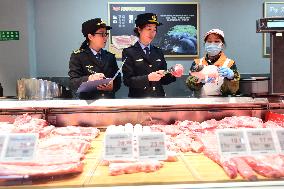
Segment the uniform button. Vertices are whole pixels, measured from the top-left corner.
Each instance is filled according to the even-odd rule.
[[[152,67],[152,65],[149,65],[149,67]]]
[[[104,97],[104,93],[102,93],[101,96]]]
[[[157,90],[155,89],[157,88],[153,87],[153,91]]]

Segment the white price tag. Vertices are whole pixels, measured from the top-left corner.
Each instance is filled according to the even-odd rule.
[[[223,156],[235,156],[246,155],[248,154],[248,150],[246,145],[245,138],[243,130],[229,129],[224,129],[222,130],[217,130],[216,134],[217,134],[218,145],[220,154]]]
[[[4,147],[4,145],[6,137],[5,135],[0,135],[0,159],[1,161],[2,154]]]
[[[280,149],[280,153],[284,153],[284,129],[277,129],[276,132],[277,138],[279,143]]]
[[[38,134],[34,133],[30,133],[26,134],[22,133],[14,133],[8,135],[7,142],[5,143],[3,156],[2,161],[16,162],[23,161],[31,161],[34,159],[36,147],[37,146]]]
[[[103,155],[105,160],[113,160],[120,159],[118,160],[125,159],[133,159],[133,137],[132,133],[108,133],[105,135],[104,146],[104,155]]]
[[[165,141],[165,133],[157,132],[153,132],[151,133],[144,133],[138,134],[137,138],[138,140],[138,156],[140,160],[150,160],[148,159],[155,160],[163,160],[167,159]]]
[[[269,129],[247,129],[246,132],[248,140],[249,147],[251,154],[252,155],[277,153],[274,140],[272,135],[272,131]]]

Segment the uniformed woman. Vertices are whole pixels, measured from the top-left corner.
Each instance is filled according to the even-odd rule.
[[[135,21],[136,26],[133,32],[138,36],[139,40],[132,46],[123,50],[122,55],[122,60],[125,62],[122,69],[123,73],[123,81],[126,86],[129,87],[129,91],[128,96],[137,98],[148,97],[164,97],[165,93],[163,87],[163,86],[175,81],[176,77],[169,73],[165,75],[165,71],[167,68],[167,64],[164,57],[162,50],[150,44],[155,37],[157,32],[157,26],[163,25],[157,21],[157,15],[152,13],[147,13],[138,15]]]
[[[191,72],[200,71],[202,70],[204,66],[209,65],[213,65],[218,66],[219,78],[208,78],[205,82],[205,80],[201,81],[195,76],[190,75],[187,79],[186,83],[189,88],[190,89],[197,92],[197,96],[220,95],[235,95],[239,88],[239,84],[240,76],[238,70],[237,72],[237,67],[234,60],[227,58],[223,50],[225,46],[224,33],[221,29],[212,29],[206,33],[204,37],[205,47],[205,56],[200,59],[195,59],[190,69]]]
[[[69,64],[69,70],[68,74],[70,78],[72,90],[76,92],[80,85],[84,82],[89,81],[100,80],[106,78],[111,78],[115,75],[118,70],[118,68],[115,56],[111,53],[102,49],[105,47],[108,37],[109,33],[106,32],[112,28],[106,25],[100,18],[96,18],[87,21],[82,24],[82,33],[86,39],[82,44],[79,50],[74,51],[71,56]],[[108,84],[100,85],[87,92],[82,92],[78,94],[79,98],[84,99],[111,98],[115,98],[115,92],[120,88],[121,82],[121,78],[120,73],[114,80]]]

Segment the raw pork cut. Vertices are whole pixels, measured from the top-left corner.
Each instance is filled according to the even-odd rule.
[[[218,68],[217,66],[213,65],[207,65],[209,66],[204,66],[202,70],[198,72],[191,72],[189,73],[193,76],[195,76],[199,79],[198,82],[202,82],[200,81],[204,80],[206,81],[209,78],[215,78],[215,82],[217,82],[219,77]]]

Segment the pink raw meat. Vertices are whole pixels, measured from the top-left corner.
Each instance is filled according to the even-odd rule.
[[[181,64],[177,64],[171,68],[170,69],[171,74],[176,77],[181,77],[183,75],[184,69],[182,65]]]
[[[113,176],[115,176],[123,174],[129,174],[141,172],[154,172],[158,170],[162,167],[163,167],[163,163],[158,161],[150,161],[148,162],[142,162],[124,163],[111,163],[109,166],[109,174]]]
[[[204,67],[201,71],[197,72],[191,72],[189,73],[193,76],[195,76],[199,79],[198,82],[201,82],[201,80],[206,80],[210,77],[211,78],[215,78],[216,83],[218,80],[219,75],[218,71],[218,67],[214,65],[207,65],[209,66],[204,66]]]

